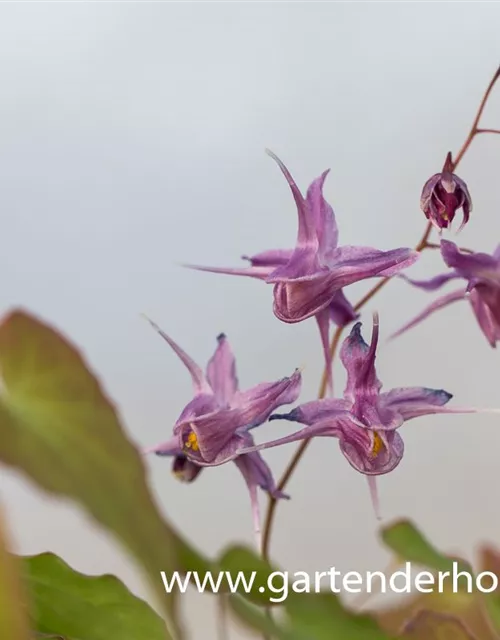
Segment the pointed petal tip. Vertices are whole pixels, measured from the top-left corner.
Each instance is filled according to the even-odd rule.
[[[361,332],[362,327],[362,323],[363,322],[359,321],[355,323],[352,328],[351,331],[352,334],[360,334]]]
[[[454,165],[453,167],[452,153],[449,151],[446,157],[443,167],[443,172],[448,172],[453,173]]]
[[[271,415],[268,419],[268,421],[281,420],[289,420],[293,421],[295,419],[292,416],[293,411],[285,414],[281,414],[275,413],[277,414],[271,414]]]
[[[157,324],[150,318],[144,313],[141,313],[140,316],[148,322],[157,332],[161,332],[161,330]]]
[[[450,393],[443,389],[440,389],[435,391],[437,395],[438,393],[443,399],[443,404],[447,403],[453,398],[453,394]]]
[[[283,163],[280,159],[273,151],[268,148],[265,148],[265,153],[275,161],[278,165],[282,166],[284,164]]]
[[[286,500],[290,500],[291,496],[288,494],[278,489],[275,489],[271,494],[274,499],[277,500],[281,499]]]
[[[375,475],[368,475],[367,478],[369,489],[371,499],[374,512],[377,521],[381,521],[382,519],[380,512],[380,504],[377,483],[377,479]]]
[[[362,335],[362,328],[363,324],[360,320],[353,325],[349,335],[347,339],[353,340],[360,341],[362,342],[367,346],[365,341]]]

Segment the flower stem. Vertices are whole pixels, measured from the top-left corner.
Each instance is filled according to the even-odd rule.
[[[451,163],[451,170],[454,171],[466,153],[475,137],[481,133],[500,133],[500,130],[488,129],[482,129],[478,127],[480,120],[489,97],[500,75],[500,66],[492,78],[483,96],[469,132],[462,146]],[[262,555],[265,559],[269,559],[270,544],[277,503],[276,499],[270,496],[263,530],[262,547]],[[282,491],[287,485],[305,452],[311,439],[305,439],[298,447],[286,468],[278,484],[278,488]],[[384,278],[365,294],[353,308],[357,311],[361,310],[392,278]],[[426,226],[423,235],[414,250],[421,252],[433,246],[428,241],[432,231],[432,225],[430,221]],[[334,360],[344,327],[336,327],[330,346],[330,363]],[[326,392],[328,368],[325,367],[320,386],[318,397],[320,399],[324,398]]]

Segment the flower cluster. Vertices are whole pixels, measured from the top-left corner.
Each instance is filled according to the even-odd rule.
[[[242,474],[249,490],[256,534],[261,533],[257,491],[259,487],[275,499],[288,498],[275,483],[270,469],[262,457],[261,450],[315,437],[336,438],[343,455],[354,469],[367,477],[375,509],[379,513],[375,477],[393,471],[403,458],[404,444],[398,430],[409,420],[431,414],[469,412],[474,410],[447,407],[452,395],[445,390],[422,387],[400,387],[384,392],[375,367],[379,335],[379,317],[375,313],[370,344],[364,341],[358,312],[343,291],[354,283],[368,278],[398,276],[417,287],[433,291],[451,280],[466,280],[461,288],[434,301],[421,315],[403,328],[400,334],[433,312],[457,300],[468,299],[483,332],[493,347],[500,336],[500,248],[492,255],[460,251],[452,242],[441,240],[441,253],[449,271],[428,281],[412,280],[401,272],[418,260],[419,252],[406,248],[382,250],[369,247],[339,246],[335,215],[323,192],[328,170],[315,179],[303,196],[287,168],[274,154],[270,153],[287,181],[297,209],[298,227],[296,247],[288,249],[270,249],[245,258],[250,265],[240,268],[188,266],[203,271],[255,278],[273,285],[273,312],[284,323],[297,323],[314,317],[319,328],[330,396],[300,404],[287,413],[276,413],[276,409],[299,400],[302,376],[298,370],[278,381],[261,383],[245,391],[239,389],[234,356],[224,333],[218,336],[216,349],[204,372],[179,346],[152,321],[152,325],[178,356],[190,373],[194,389],[194,397],[183,409],[174,425],[171,438],[145,451],[173,458],[173,472],[182,482],[193,482],[204,468],[233,461]],[[465,225],[472,205],[467,186],[453,171],[453,164],[449,154],[442,172],[429,179],[423,188],[421,206],[428,220],[441,231],[450,225],[458,208],[463,208]],[[342,397],[334,397],[329,343],[331,323],[342,329],[353,322],[352,330],[341,346],[340,358],[347,373],[347,383]],[[251,430],[277,418],[301,424],[301,428],[282,438],[255,445]]]

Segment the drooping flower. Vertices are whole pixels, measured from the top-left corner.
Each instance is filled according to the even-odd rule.
[[[457,210],[463,209],[463,220],[459,232],[468,221],[472,207],[472,201],[466,183],[453,172],[452,154],[448,152],[442,171],[432,176],[425,184],[422,191],[420,205],[427,219],[439,230],[450,227]]]
[[[205,466],[216,466],[233,459],[245,479],[250,493],[255,531],[258,538],[260,534],[260,521],[257,490],[257,486],[276,498],[289,498],[277,488],[269,468],[259,452],[254,451],[239,455],[241,449],[248,449],[254,445],[253,437],[249,431],[267,421],[270,415],[280,406],[294,402],[299,396],[302,376],[298,370],[291,376],[275,382],[259,384],[245,391],[239,390],[235,359],[226,336],[222,334],[217,337],[217,348],[208,363],[206,373],[166,334],[153,321],[148,321],[166,341],[185,365],[191,376],[194,388],[194,397],[183,409],[173,428],[173,435],[168,440],[146,450],[145,453],[154,453],[159,456],[170,456],[174,457],[172,471],[181,481],[192,482]]]
[[[441,254],[447,266],[451,267],[450,271],[429,280],[418,281],[404,278],[407,282],[415,286],[428,291],[434,291],[452,280],[461,279],[466,281],[466,285],[440,297],[427,306],[419,315],[404,326],[392,336],[395,337],[414,327],[433,313],[457,301],[466,300],[470,303],[472,310],[483,333],[491,346],[495,348],[497,342],[500,338],[500,244],[492,255],[484,253],[468,252],[461,251],[453,242],[441,240]]]
[[[338,326],[345,326],[357,318],[358,314],[343,293],[343,288],[358,281],[368,278],[394,275],[415,262],[419,253],[407,248],[384,251],[366,247],[338,246],[338,230],[333,210],[323,196],[323,186],[329,170],[325,171],[310,186],[304,198],[285,165],[273,153],[268,153],[277,162],[291,189],[298,210],[298,234],[295,248],[287,250],[269,250],[244,259],[250,260],[250,266],[245,268],[222,268],[187,265],[200,270],[225,274],[253,277],[274,285],[274,315],[285,323],[297,323],[314,316],[318,324],[328,372],[328,381],[331,389],[331,367],[329,353],[329,326],[332,321]]]
[[[260,450],[311,437],[333,437],[338,439],[341,451],[353,468],[367,476],[375,509],[378,517],[378,499],[375,481],[376,476],[388,473],[398,465],[403,457],[404,445],[398,430],[404,423],[414,418],[430,414],[473,412],[473,409],[457,409],[445,407],[453,395],[444,390],[421,387],[410,387],[396,388],[386,392],[381,392],[382,385],[376,374],[375,361],[379,332],[378,316],[375,316],[370,346],[366,344],[361,333],[362,323],[356,323],[342,345],[341,360],[347,372],[347,382],[343,399],[327,398],[306,403],[285,414],[273,414],[269,420],[282,419],[298,422],[306,426],[293,434],[255,447]]]

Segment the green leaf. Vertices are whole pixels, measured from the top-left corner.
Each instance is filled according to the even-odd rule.
[[[270,621],[266,615],[255,607],[235,597],[231,598],[232,609],[245,623],[253,628],[279,640],[331,640],[337,637],[342,640],[388,640],[388,636],[381,630],[377,622],[368,616],[355,614],[344,608],[337,597],[329,593],[298,593],[293,590],[294,582],[294,574],[278,571],[273,578],[274,569],[253,551],[239,546],[234,546],[226,550],[219,560],[220,569],[229,571],[234,580],[239,571],[244,573],[247,586],[253,573],[255,577],[250,590],[239,589],[239,594],[256,603],[276,606],[281,599],[286,613],[285,621],[279,625]],[[305,586],[302,573],[300,579],[300,589]],[[314,581],[310,585],[310,590],[314,591]]]
[[[307,640],[307,637],[300,635],[292,630],[283,628],[282,624],[276,622],[261,609],[238,596],[234,595],[229,598],[230,605],[233,612],[242,623],[251,630],[263,633],[266,637],[275,640]]]
[[[500,554],[497,549],[489,546],[483,546],[480,550],[480,560],[481,572],[490,572],[500,578]],[[499,587],[493,592],[488,594],[484,594],[485,598],[485,603],[488,614],[491,621],[496,630],[500,633],[500,587]]]
[[[286,600],[286,608],[294,632],[303,634],[309,640],[333,640],[337,638],[341,640],[389,640],[389,636],[381,630],[376,621],[368,615],[354,613],[344,608],[339,599],[333,594],[327,593],[307,594],[295,594]]]
[[[459,563],[458,571],[471,571],[470,565],[462,560],[445,555],[438,551],[410,521],[406,520],[401,520],[381,530],[381,537],[386,546],[390,548],[403,562],[410,562],[422,565],[434,570],[444,572],[448,571],[452,573],[454,561]]]
[[[45,553],[23,559],[25,585],[29,596],[32,627],[42,634],[58,635],[71,640],[109,640],[115,638],[121,640],[165,640],[165,623],[144,601],[131,594],[128,590],[116,577],[110,575],[96,576],[88,576],[75,571],[57,556],[51,553]]]
[[[2,515],[0,512],[0,638],[8,640],[31,640],[31,635],[24,606],[24,594],[22,590],[20,575],[20,564],[17,558],[9,553],[7,549],[8,544]]]
[[[234,587],[238,586],[237,593],[258,604],[267,605],[273,605],[273,599],[278,597],[276,592],[274,592],[268,587],[270,574],[276,571],[270,564],[252,550],[242,546],[232,546],[223,552],[218,562],[219,570],[228,572],[232,579]],[[237,592],[231,586],[226,578],[225,584],[232,593]],[[237,576],[241,576],[238,585],[234,584]],[[246,590],[245,585],[251,587]]]
[[[0,367],[3,377],[3,391],[0,402],[0,459],[23,472],[48,492],[74,499],[84,507],[94,519],[117,536],[142,565],[159,597],[162,607],[178,629],[174,594],[166,597],[159,571],[171,572],[180,569],[204,569],[208,563],[188,546],[160,516],[149,490],[142,457],[124,433],[112,404],[76,349],[55,330],[24,312],[16,311],[7,316],[0,326]]]

